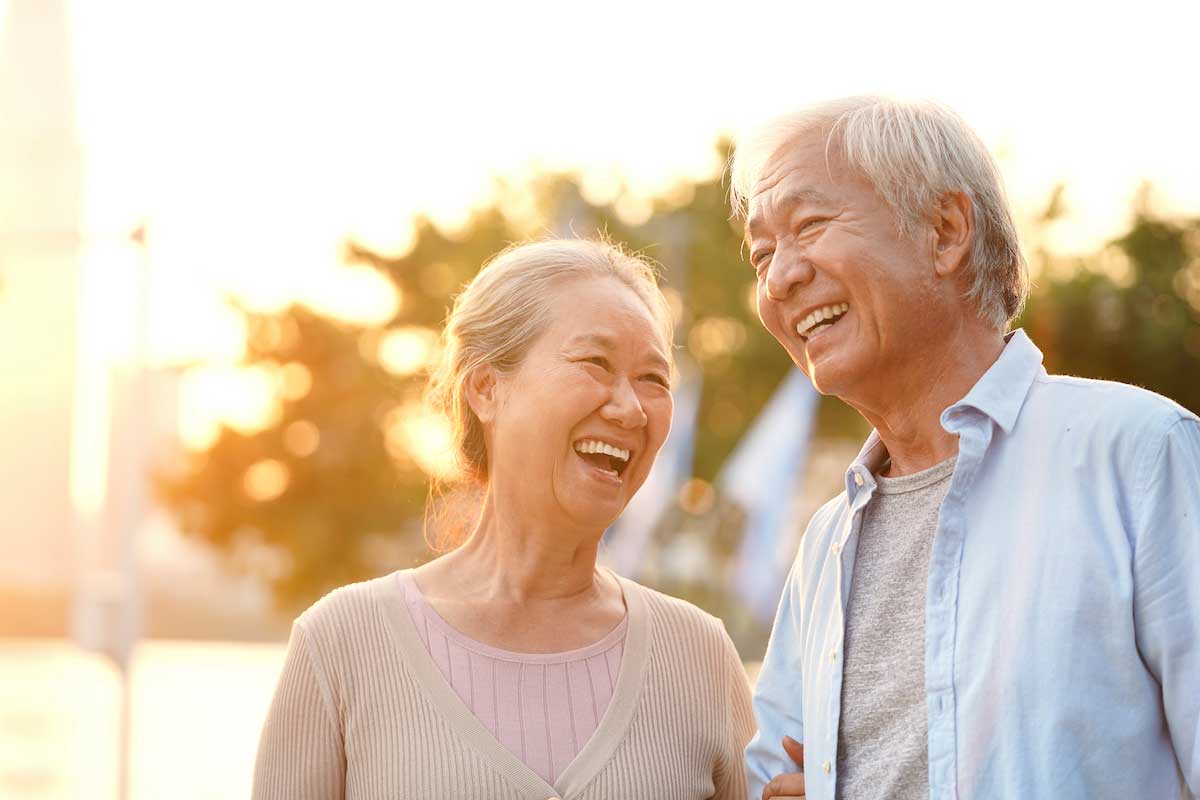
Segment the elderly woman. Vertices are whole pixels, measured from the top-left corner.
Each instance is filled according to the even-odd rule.
[[[445,329],[444,363],[434,379],[432,395],[454,419],[462,470],[481,489],[482,507],[464,543],[421,567],[336,590],[298,618],[260,745],[254,785],[254,798],[433,798],[649,800],[747,797],[741,752],[754,730],[747,682],[735,649],[718,619],[596,566],[600,539],[646,478],[670,427],[672,361],[669,313],[648,265],[604,242],[554,240],[514,247],[490,262],[456,301]]]

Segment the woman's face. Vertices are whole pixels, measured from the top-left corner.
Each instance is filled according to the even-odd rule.
[[[602,530],[615,520],[647,476],[669,430],[673,410],[667,348],[648,309],[631,288],[610,277],[572,281],[556,291],[553,322],[533,344],[517,371],[497,377],[495,410],[490,427],[489,481],[498,501],[508,504],[519,518],[535,519],[580,528]]]

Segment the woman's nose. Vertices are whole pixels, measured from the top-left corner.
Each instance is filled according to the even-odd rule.
[[[623,427],[629,429],[639,428],[645,425],[648,419],[634,388],[628,379],[621,378],[614,383],[612,393],[608,401],[601,410],[601,416]]]

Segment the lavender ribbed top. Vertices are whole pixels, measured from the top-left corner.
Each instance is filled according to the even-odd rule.
[[[584,648],[559,653],[535,654],[505,651],[471,639],[448,624],[425,599],[409,571],[399,573],[407,608],[421,640],[443,676],[466,706],[495,738],[549,784],[553,784],[595,732],[613,695],[623,653],[628,616],[600,640]]]

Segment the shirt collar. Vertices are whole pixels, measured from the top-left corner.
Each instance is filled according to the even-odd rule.
[[[1020,328],[1005,336],[1006,344],[1000,355],[964,398],[943,411],[940,420],[943,428],[952,433],[959,432],[964,413],[972,409],[994,420],[1006,433],[1010,434],[1035,378],[1042,373],[1043,354]],[[873,491],[875,485],[874,475],[883,465],[889,456],[883,442],[873,429],[861,450],[845,474],[847,496],[852,505],[860,491]]]
[[[866,490],[868,499],[876,484],[874,476],[883,466],[889,457],[888,451],[877,431],[873,429],[859,453],[845,473],[846,490],[848,499],[853,506],[858,493]]]
[[[1035,378],[1044,371],[1042,367],[1043,355],[1021,328],[1006,335],[1006,345],[995,362],[963,398],[943,411],[940,420],[943,428],[950,432],[957,432],[960,426],[955,425],[955,420],[963,416],[963,411],[973,409],[994,420],[1007,434],[1011,432]]]

